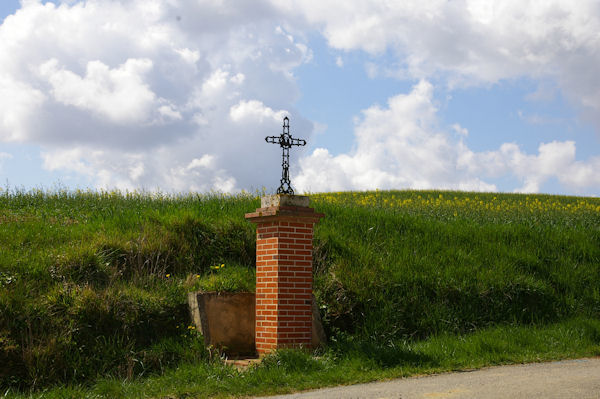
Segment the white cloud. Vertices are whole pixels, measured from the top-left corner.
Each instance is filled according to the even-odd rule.
[[[46,97],[40,90],[36,89],[26,82],[15,81],[6,75],[0,74],[0,139],[7,141],[20,141],[27,137],[29,131],[35,127],[35,112],[44,101]]]
[[[456,123],[452,125],[453,130],[459,135],[463,137],[467,137],[469,133],[468,130],[469,129],[464,128],[458,124]]]
[[[493,84],[505,79],[525,77],[553,81],[578,109],[600,129],[600,75],[597,71],[600,60],[600,8],[596,0],[550,0],[546,1],[526,0],[509,0],[499,1],[471,0],[455,1],[439,0],[373,1],[307,0],[300,2],[288,0],[277,0],[277,4],[289,13],[300,12],[308,23],[319,28],[332,47],[348,51],[361,50],[377,55],[387,51],[396,55],[396,64],[367,64],[367,70],[370,75],[380,74],[405,78],[442,78],[450,87]],[[538,96],[546,95],[543,87]]]
[[[300,96],[291,70],[310,59],[310,49],[282,22],[287,18],[267,1],[242,1],[231,4],[201,0],[193,2],[178,0],[95,0],[63,2],[59,5],[27,0],[15,14],[6,18],[0,29],[0,140],[34,144],[43,148],[43,166],[48,170],[80,173],[99,187],[133,188],[138,187],[183,191],[215,189],[233,191],[243,188],[259,188],[266,182],[278,183],[279,153],[265,144],[264,136],[278,133],[284,113],[290,116],[293,128],[302,131],[305,137],[313,132],[312,124],[294,111],[293,102]]]
[[[433,87],[428,81],[422,81],[413,88],[411,93],[390,98],[386,109],[375,105],[365,110],[355,129],[355,149],[352,153],[333,156],[325,149],[317,149],[309,156],[300,161],[301,171],[295,182],[298,188],[303,191],[321,191],[351,189],[372,189],[411,188],[420,189],[437,188],[475,190],[496,190],[495,186],[481,180],[464,170],[459,161],[464,149],[462,142],[452,142],[449,136],[439,130],[437,124],[436,109],[433,103]]]
[[[600,174],[594,171],[600,170],[600,157],[591,158],[586,162],[576,161],[575,156],[576,150],[574,142],[570,141],[559,142],[555,141],[540,144],[537,155],[524,156],[522,153],[512,157],[514,163],[508,165],[512,170],[525,184],[518,191],[525,192],[539,192],[543,183],[551,178],[555,178],[565,186],[579,192],[590,188],[599,193],[600,183]]]
[[[159,107],[156,97],[145,81],[144,77],[153,67],[152,61],[147,59],[127,59],[125,63],[112,70],[106,65],[100,61],[91,61],[87,63],[85,77],[81,77],[71,71],[59,68],[57,59],[51,59],[39,67],[41,77],[49,83],[51,87],[50,92],[54,99],[61,104],[74,106],[78,108],[96,113],[101,117],[106,117],[112,122],[119,124],[142,123],[147,122],[152,108],[164,109],[169,107]],[[177,113],[171,110],[170,115]]]
[[[299,190],[307,192],[377,189],[398,189],[403,188],[424,189],[435,188],[482,191],[497,191],[494,178],[512,178],[522,185],[517,191],[530,192],[539,192],[544,183],[555,177],[565,187],[579,192],[598,191],[600,187],[600,174],[592,172],[600,169],[600,157],[592,158],[585,162],[575,160],[575,143],[571,141],[542,143],[535,155],[526,154],[515,143],[505,143],[496,151],[474,152],[462,141],[467,131],[458,125],[451,127],[460,134],[458,140],[440,129],[433,97],[433,87],[428,81],[421,81],[407,94],[401,94],[390,98],[386,108],[374,106],[364,110],[355,128],[355,148],[351,153],[334,156],[325,149],[319,148],[300,160],[300,174],[294,181]]]
[[[245,120],[252,119],[262,122],[265,118],[274,120],[275,121],[282,121],[287,111],[279,111],[277,112],[270,108],[265,106],[262,102],[255,100],[247,101],[243,100],[230,108],[230,117],[235,122],[241,122]]]

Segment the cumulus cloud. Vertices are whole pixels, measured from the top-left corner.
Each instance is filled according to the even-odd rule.
[[[556,141],[540,144],[537,154],[526,154],[516,143],[505,143],[498,150],[485,152],[474,152],[465,144],[464,139],[468,132],[456,124],[451,128],[459,134],[457,139],[439,127],[432,84],[423,80],[413,87],[411,93],[398,95],[390,98],[386,107],[374,106],[364,110],[355,128],[355,149],[349,153],[333,156],[327,149],[319,148],[300,160],[300,174],[294,181],[300,190],[309,192],[349,190],[413,188],[418,189],[436,188],[481,191],[498,191],[493,179],[507,176],[517,180],[522,185],[515,191],[538,192],[544,183],[554,178],[570,189],[580,192],[600,187],[600,176],[593,170],[600,170],[600,157],[592,158],[584,162],[575,160],[575,143],[571,141]]]
[[[95,0],[43,4],[36,0],[27,0],[14,15],[8,16],[0,26],[0,132],[0,142],[34,143],[42,147],[43,165],[47,170],[76,172],[89,178],[98,187],[137,188],[177,190],[215,190],[234,191],[244,188],[260,188],[266,181],[278,182],[278,153],[265,146],[263,137],[280,131],[283,114],[291,116],[293,127],[310,136],[313,124],[294,111],[293,104],[299,93],[291,70],[310,59],[310,50],[282,24],[280,12],[267,1],[241,1],[231,5],[207,1],[117,0],[113,1]]]
[[[45,100],[46,96],[41,91],[36,89],[26,82],[17,81],[12,79],[6,75],[0,74],[0,109],[0,137],[6,141],[15,141],[26,136],[35,124],[35,111]]]
[[[152,107],[164,115],[180,116],[178,112],[171,110],[166,106],[159,107],[155,105],[156,96],[145,81],[145,76],[153,67],[152,61],[147,59],[128,59],[124,64],[112,69],[100,61],[87,62],[85,76],[81,77],[71,71],[59,68],[57,59],[51,59],[40,66],[39,71],[41,76],[50,86],[50,93],[56,102],[95,113],[100,117],[105,117],[111,122],[118,124],[140,123],[148,120],[148,115]]]
[[[237,104],[231,107],[229,113],[230,117],[233,121],[238,123],[250,120],[257,120],[261,122],[266,119],[282,120],[284,116],[285,112],[281,111],[277,112],[266,106],[260,101],[256,100],[246,101],[242,100]]]
[[[522,182],[522,186],[514,191],[523,192],[539,192],[543,184],[549,180],[555,178],[565,187],[576,192],[584,193],[592,190],[593,194],[598,195],[598,189],[600,185],[600,175],[593,172],[600,169],[600,157],[593,157],[585,161],[576,161],[576,147],[574,141],[553,141],[549,143],[541,143],[538,148],[538,154],[525,154],[515,143],[505,143],[496,151],[476,154],[468,153],[472,163],[470,167],[472,172],[477,173],[483,172],[489,176],[499,176],[503,174],[511,174]]]
[[[308,23],[319,28],[332,47],[348,51],[362,50],[375,55],[388,51],[395,56],[395,64],[370,63],[367,67],[368,74],[422,79],[442,78],[451,87],[494,84],[502,80],[522,77],[551,79],[579,110],[600,129],[600,74],[596,73],[600,61],[600,4],[594,0],[551,0],[547,1],[521,0],[490,1],[474,0],[450,1],[444,0],[424,1],[412,0],[392,2],[363,0],[341,1],[306,0],[301,2],[278,0],[278,4],[288,12],[300,12]]]

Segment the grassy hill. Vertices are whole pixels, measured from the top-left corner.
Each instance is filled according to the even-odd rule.
[[[255,232],[242,215],[260,206],[258,197],[250,194],[169,196],[160,194],[73,192],[0,192],[0,386],[3,390],[36,390],[57,384],[91,384],[99,378],[142,382],[137,394],[166,376],[196,366],[221,380],[232,377],[243,393],[253,392],[252,378],[278,384],[280,390],[398,375],[416,371],[467,367],[492,363],[600,354],[600,198],[426,191],[355,192],[311,195],[311,206],[327,215],[315,229],[315,292],[331,343],[322,355],[323,363],[285,352],[244,377],[247,385],[212,360],[215,355],[204,349],[201,338],[190,326],[185,302],[186,292],[197,289],[237,291],[254,289]],[[282,373],[281,363],[289,365],[291,376],[302,373],[303,380],[268,373]],[[111,383],[103,383],[94,389],[111,391]],[[316,380],[306,379],[313,369]]]

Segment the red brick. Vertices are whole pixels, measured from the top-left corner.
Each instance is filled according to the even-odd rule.
[[[313,227],[320,217],[309,208],[285,208],[285,212],[297,212],[298,216],[276,215],[271,217],[252,216],[257,218],[256,287],[256,347],[259,354],[281,347],[289,347],[310,346],[312,320],[311,306],[305,302],[311,298],[312,286],[312,247]]]
[[[293,227],[297,227],[304,228],[308,226],[312,227],[312,224],[308,224],[304,223],[292,222],[294,223],[289,223],[289,226]]]

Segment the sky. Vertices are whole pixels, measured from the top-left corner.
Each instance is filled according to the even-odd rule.
[[[281,133],[283,116],[289,116],[292,136],[306,140],[308,145],[291,149],[291,181],[297,193],[355,190],[426,189],[541,193],[600,196],[600,2],[593,0],[507,0],[501,1],[469,0],[388,1],[284,0],[0,0],[0,186],[4,189],[106,189],[187,192],[277,190],[281,173],[281,149],[263,139]]]

